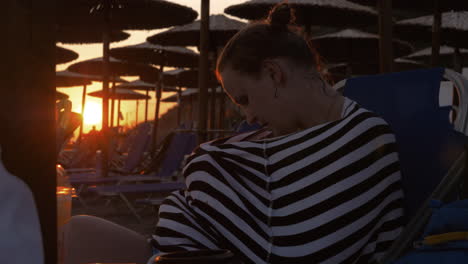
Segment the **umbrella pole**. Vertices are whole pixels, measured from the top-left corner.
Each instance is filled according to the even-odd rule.
[[[119,97],[118,101],[117,114],[117,131],[119,130],[120,122],[120,114],[121,104],[121,100]]]
[[[115,102],[114,98],[115,92],[115,82],[113,82],[112,85],[112,90],[111,95],[112,93],[111,104],[111,109],[110,124],[111,129],[114,125],[114,121],[115,107]]]
[[[109,146],[109,137],[108,128],[109,114],[108,109],[109,105],[109,71],[110,73],[109,64],[110,36],[110,1],[108,0],[107,1],[103,1],[104,5],[104,19],[103,42],[103,92],[102,105],[103,109],[102,114],[102,144],[101,148],[102,158],[101,171],[102,177],[107,177],[108,172]]]
[[[439,6],[439,0],[434,0],[434,14],[432,30],[432,45],[431,66],[436,68],[439,64],[440,41],[441,23],[441,12]]]
[[[393,56],[392,33],[392,0],[378,0],[379,20],[379,36],[380,34],[379,43],[380,69],[380,73],[391,72],[393,69]]]
[[[156,90],[156,105],[154,122],[153,131],[153,143],[154,151],[157,147],[157,143],[158,137],[157,139],[159,121],[159,117],[160,103],[163,85],[163,73],[164,65],[161,65],[160,68],[159,76],[160,76],[159,80],[157,81]]]
[[[138,116],[139,110],[138,112],[139,108],[139,100],[136,100],[136,114],[135,118],[136,126],[138,125]]]
[[[146,92],[145,107],[145,123],[147,122],[148,114],[149,97],[149,87],[146,87]]]
[[[83,131],[84,119],[85,104],[86,96],[87,85],[84,85],[83,87],[82,100],[81,117],[81,122],[78,139],[78,143],[81,144]]]
[[[198,95],[199,97],[198,102],[199,106],[198,121],[198,143],[206,142],[207,114],[207,97],[208,91],[207,87],[208,81],[208,73],[209,63],[208,59],[209,45],[209,18],[210,0],[201,0],[201,14],[200,37],[200,46],[199,69],[199,91]]]

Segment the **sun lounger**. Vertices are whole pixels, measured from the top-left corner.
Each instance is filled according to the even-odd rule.
[[[405,250],[409,248],[420,233],[430,215],[428,204],[429,199],[436,199],[446,201],[454,199],[462,195],[458,192],[464,180],[462,176],[466,162],[466,155],[464,151],[467,131],[466,126],[467,121],[466,114],[468,107],[467,93],[468,89],[467,82],[461,75],[450,70],[439,68],[421,70],[353,78],[337,83],[334,88],[342,90],[344,95],[356,101],[362,106],[380,115],[390,124],[396,135],[400,157],[403,189],[405,194],[404,205],[407,218],[403,220],[408,224],[399,238],[394,244],[382,263],[390,263],[401,255]],[[459,106],[454,106],[452,116],[457,115],[454,124],[449,121],[449,114],[453,107],[439,107],[439,93],[442,81],[451,81],[455,91],[459,94],[460,102],[455,102]]]
[[[124,184],[123,182],[119,182],[119,184],[102,186],[95,186],[88,188],[89,191],[96,193],[100,196],[107,197],[119,196],[127,205],[131,212],[140,220],[140,217],[126,195],[137,194],[150,194],[173,191],[179,189],[184,188],[185,184],[180,179],[175,182],[171,182],[176,174],[178,174],[182,164],[187,155],[191,153],[196,146],[197,141],[195,132],[174,132],[174,133],[169,142],[158,158],[156,162],[159,168],[156,172],[150,175],[151,179],[160,179],[159,183]]]

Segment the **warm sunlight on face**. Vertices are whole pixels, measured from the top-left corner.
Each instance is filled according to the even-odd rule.
[[[89,101],[87,101],[85,106],[84,117],[84,124],[87,125],[93,125],[100,124],[102,121],[102,108],[100,104],[95,102]]]

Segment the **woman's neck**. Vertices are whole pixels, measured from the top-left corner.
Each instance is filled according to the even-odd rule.
[[[299,93],[302,95],[298,100],[296,106],[296,112],[299,118],[299,129],[303,129],[329,122],[335,121],[341,118],[341,114],[344,101],[344,97],[333,89],[329,84],[324,81],[316,81],[302,86],[303,92]]]

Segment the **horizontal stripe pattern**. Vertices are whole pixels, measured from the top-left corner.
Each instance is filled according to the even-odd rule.
[[[244,141],[238,136],[238,142],[224,139],[202,144],[190,158],[183,172],[186,178],[187,190],[175,192],[166,199],[159,209],[159,219],[152,242],[161,251],[229,248],[246,263],[366,263],[377,260],[385,253],[401,231],[403,221],[401,175],[395,138],[388,124],[381,118],[347,99],[342,119],[310,128],[293,134],[264,140]]]

